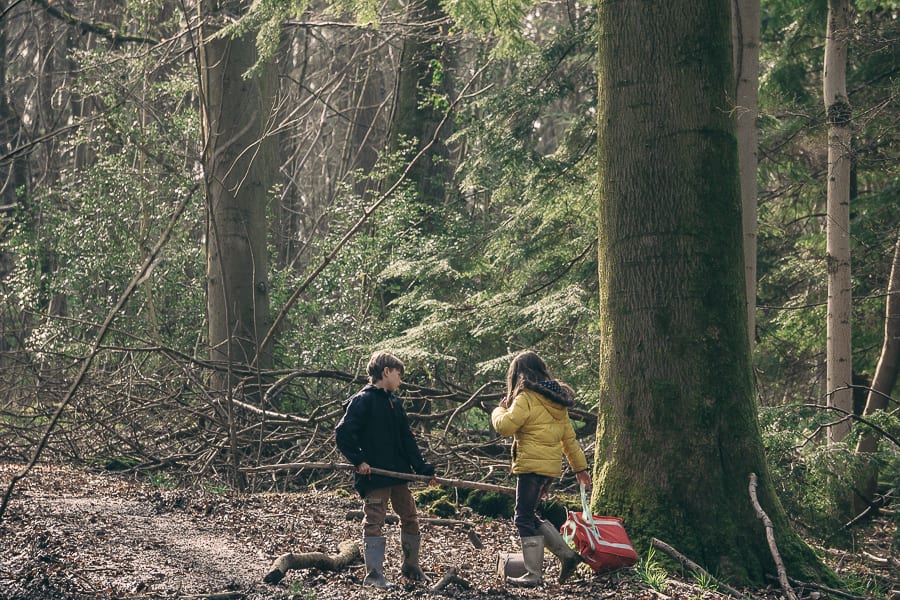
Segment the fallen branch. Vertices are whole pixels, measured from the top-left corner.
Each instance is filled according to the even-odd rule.
[[[276,559],[263,579],[265,583],[275,584],[281,581],[290,569],[317,568],[321,570],[338,571],[355,561],[361,558],[359,546],[355,542],[345,541],[338,544],[339,554],[330,556],[320,552],[312,552],[299,554],[287,553]]]
[[[459,488],[475,489],[511,495],[515,495],[514,488],[478,482],[391,471],[372,467],[371,473],[405,480],[439,484]],[[355,466],[347,463],[321,462],[307,462],[305,463],[286,463],[274,465],[267,465],[256,467],[248,467],[240,469],[241,472],[250,473],[257,473],[287,470],[355,470]]]
[[[769,547],[777,569],[779,582],[788,600],[797,600],[797,597],[790,585],[784,565],[777,548],[774,535],[774,527],[771,520],[762,508],[757,498],[757,478],[755,473],[750,474],[749,492],[753,505],[757,515],[763,522]]]
[[[448,571],[437,583],[430,588],[429,592],[439,592],[451,584],[455,584],[464,589],[469,589],[470,585],[468,581],[458,576],[459,570],[457,567],[451,567]]]
[[[651,545],[656,548],[664,552],[676,560],[687,569],[705,577],[708,577],[724,590],[730,595],[736,598],[744,598],[743,594],[726,584],[718,580],[702,567],[685,556],[666,543],[656,538],[651,538]]]

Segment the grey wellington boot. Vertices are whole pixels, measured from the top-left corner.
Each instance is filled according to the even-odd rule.
[[[401,547],[403,560],[401,568],[401,575],[415,581],[420,581],[426,584],[431,584],[431,579],[424,573],[419,564],[419,558],[421,539],[421,535],[406,534],[401,532]]]
[[[386,539],[382,536],[368,536],[364,538],[364,555],[366,574],[363,582],[363,586],[370,586],[382,589],[387,589],[388,585],[384,576],[383,567]]]
[[[538,531],[543,535],[546,547],[560,560],[560,573],[558,579],[558,583],[564,583],[575,571],[577,567],[582,561],[582,557],[569,546],[558,530],[548,521],[542,521]]]
[[[508,577],[506,581],[509,585],[524,587],[534,587],[539,586],[542,582],[543,559],[544,549],[544,538],[541,534],[537,536],[521,538],[521,543],[523,555],[523,560],[526,571],[526,573],[520,577]]]

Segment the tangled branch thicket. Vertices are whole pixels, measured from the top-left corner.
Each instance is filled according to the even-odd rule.
[[[335,426],[343,414],[343,402],[366,382],[365,376],[334,370],[283,370],[240,373],[233,364],[229,369],[239,377],[231,393],[210,387],[214,372],[229,366],[200,361],[162,347],[132,348],[106,347],[99,356],[54,430],[41,460],[94,465],[116,470],[161,471],[185,484],[214,481],[248,491],[287,489],[346,475],[332,471],[246,474],[247,468],[284,463],[342,461],[333,440]],[[489,413],[503,394],[501,382],[489,382],[473,391],[446,381],[431,387],[409,383],[399,391],[425,456],[445,476],[503,484],[508,476],[508,446],[490,427]],[[6,399],[0,409],[0,449],[5,460],[28,462],[46,431],[49,420],[69,388],[71,375],[81,361],[75,356],[36,357],[24,349],[0,355],[0,395]],[[584,438],[594,435],[595,418],[586,411],[575,409],[570,412]]]

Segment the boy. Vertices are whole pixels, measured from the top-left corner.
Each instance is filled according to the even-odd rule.
[[[387,585],[383,570],[385,539],[382,532],[389,500],[401,523],[402,575],[416,581],[431,582],[418,564],[421,538],[414,499],[405,480],[370,473],[372,467],[398,472],[434,475],[436,469],[424,460],[413,436],[401,400],[393,394],[400,387],[405,365],[397,358],[387,352],[379,351],[372,355],[367,366],[369,383],[347,401],[344,415],[336,427],[336,443],[338,448],[355,467],[354,485],[364,500],[364,554],[366,573],[363,585],[386,589]]]

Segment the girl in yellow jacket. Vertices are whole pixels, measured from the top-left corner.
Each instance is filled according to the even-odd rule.
[[[526,351],[517,355],[510,364],[507,374],[507,395],[491,415],[492,425],[500,435],[514,437],[512,449],[512,471],[517,477],[514,523],[520,535],[526,573],[520,577],[506,577],[509,584],[532,587],[540,585],[542,578],[544,544],[560,559],[561,567],[559,581],[564,582],[574,571],[581,559],[565,542],[557,529],[551,524],[538,518],[536,512],[541,498],[553,481],[561,476],[563,453],[580,484],[590,487],[591,481],[585,456],[578,443],[568,413],[568,408],[574,406],[574,392],[569,386],[552,378],[544,361],[534,351]]]

